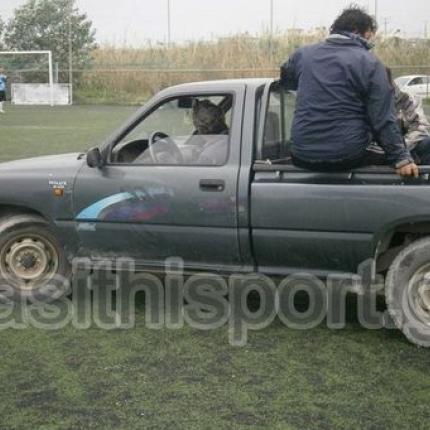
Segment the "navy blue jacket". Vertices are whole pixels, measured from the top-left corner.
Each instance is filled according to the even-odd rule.
[[[303,161],[325,161],[336,162],[357,160],[366,154],[366,149],[373,139],[378,141],[387,154],[387,161],[394,166],[406,165],[405,160],[413,160],[404,143],[402,135],[396,120],[395,110],[394,93],[390,86],[384,65],[370,52],[368,42],[356,35],[330,37],[325,42],[298,49],[281,68],[281,82],[288,90],[297,90],[297,104],[292,130],[292,154]]]

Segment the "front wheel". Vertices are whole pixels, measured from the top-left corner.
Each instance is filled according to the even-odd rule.
[[[0,271],[2,296],[15,301],[23,299],[33,299],[41,301],[46,301],[59,298],[69,291],[70,268],[63,247],[46,221],[40,217],[28,215],[16,215],[0,219]]]
[[[388,310],[396,325],[405,335],[411,342],[420,346],[430,347],[430,238],[426,238],[415,242],[403,250],[396,258],[392,264],[387,276],[386,283],[386,301]]]

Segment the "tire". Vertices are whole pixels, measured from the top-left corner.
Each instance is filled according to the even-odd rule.
[[[64,248],[47,222],[42,218],[37,216],[23,214],[21,215],[10,215],[0,219],[0,295],[2,302],[11,300],[15,302],[25,300],[47,302],[55,300],[67,294],[70,290],[71,269]]]
[[[417,241],[406,248],[396,257],[389,270],[386,280],[386,301],[389,313],[397,327],[402,331],[409,341],[417,345],[425,347],[430,347],[430,238],[426,238]]]

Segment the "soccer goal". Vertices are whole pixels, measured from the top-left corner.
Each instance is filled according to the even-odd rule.
[[[14,76],[9,76],[12,104],[21,105],[64,105],[71,104],[71,91],[70,84],[59,84],[54,82],[54,73],[52,51],[45,50],[43,51],[0,51],[0,65],[5,64],[6,74]],[[7,60],[1,62],[1,56],[5,56]],[[33,64],[33,67],[28,67],[28,64]],[[25,74],[28,78],[22,78]],[[28,59],[32,58],[33,63]]]

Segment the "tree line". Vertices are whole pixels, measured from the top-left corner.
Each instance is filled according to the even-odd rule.
[[[69,61],[69,54],[71,50],[74,67],[85,68],[90,64],[92,51],[97,48],[95,37],[96,32],[91,21],[85,13],[80,12],[74,0],[29,0],[15,10],[12,17],[7,21],[3,20],[0,15],[0,51],[9,50],[52,50],[54,61],[58,63],[60,68],[67,68]],[[17,63],[24,60],[16,58],[8,59],[0,56],[0,61],[7,66],[6,61]]]

